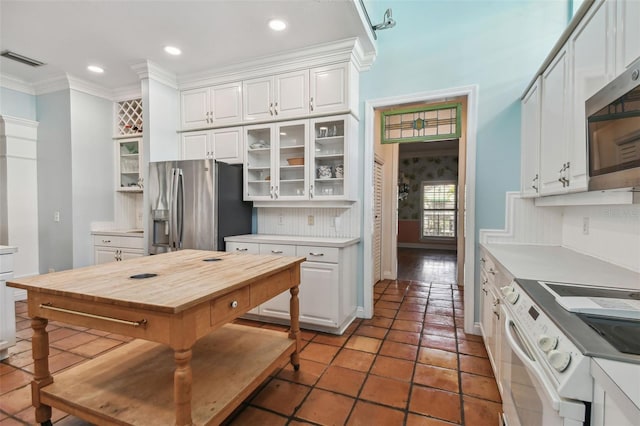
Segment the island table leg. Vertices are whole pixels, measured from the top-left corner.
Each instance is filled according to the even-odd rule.
[[[192,349],[185,350],[177,350],[173,353],[176,365],[176,369],[174,373],[174,400],[176,412],[176,426],[189,426],[193,425],[191,414],[192,388],[192,369],[190,363],[192,356]]]
[[[44,425],[50,425],[51,413],[52,415],[51,407],[40,402],[40,389],[52,383],[53,379],[50,373],[48,364],[49,348],[49,342],[48,333],[46,329],[49,320],[42,318],[36,317],[31,319],[31,326],[33,330],[32,345],[32,354],[34,361],[34,376],[31,383],[32,403],[35,408],[35,421]]]
[[[299,356],[301,344],[301,336],[299,324],[299,285],[290,288],[290,292],[291,296],[290,301],[290,321],[291,325],[289,333],[289,338],[296,340],[296,347],[295,351],[291,356],[291,362],[295,371],[298,371],[300,366]]]

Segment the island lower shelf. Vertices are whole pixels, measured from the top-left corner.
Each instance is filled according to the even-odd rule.
[[[40,400],[44,403],[101,425],[122,425],[175,424],[175,414],[173,391],[175,363],[173,350],[167,346],[142,340],[135,340],[120,348],[54,376],[54,382],[41,389]],[[228,324],[197,341],[193,348],[193,356],[191,362],[193,381],[191,407],[193,423],[197,425],[219,424],[268,377],[271,372],[284,363],[295,350],[297,343],[282,332],[232,324]]]

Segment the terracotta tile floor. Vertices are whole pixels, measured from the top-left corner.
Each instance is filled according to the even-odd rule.
[[[432,256],[422,250],[412,250],[400,259],[399,271],[405,280],[379,282],[374,288],[375,316],[368,320],[357,319],[342,337],[304,330],[300,369],[297,373],[288,364],[279,369],[226,420],[227,425],[430,425],[495,425],[501,408],[500,397],[481,338],[462,332],[463,292],[452,282],[455,269],[455,255],[445,259],[441,252]],[[30,342],[31,331],[24,302],[16,302],[18,344],[10,350],[11,356],[0,364],[0,426],[34,424],[29,385],[33,370]],[[130,339],[121,336],[52,322],[48,327],[51,348],[50,367],[53,372],[62,370],[117,347]],[[89,424],[54,408],[53,420],[56,425],[83,426]],[[259,327],[281,328],[277,326],[240,320]]]

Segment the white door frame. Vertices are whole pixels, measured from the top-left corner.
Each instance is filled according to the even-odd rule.
[[[467,145],[466,158],[465,217],[464,231],[465,243],[464,287],[464,330],[468,333],[474,333],[475,279],[475,197],[476,141],[478,106],[478,85],[472,85],[454,88],[389,97],[365,101],[364,174],[364,186],[363,209],[364,213],[363,228],[363,298],[363,311],[365,317],[369,318],[373,317],[373,300],[372,273],[373,219],[374,185],[373,178],[375,109],[402,104],[439,101],[449,98],[467,96],[467,115],[466,138]]]

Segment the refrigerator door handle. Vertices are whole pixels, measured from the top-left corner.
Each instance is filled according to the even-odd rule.
[[[177,173],[178,169],[172,167],[171,173],[171,177],[169,219],[170,228],[169,243],[171,251],[176,249],[177,223],[177,184],[178,182],[177,177]]]
[[[181,250],[183,242],[184,220],[184,212],[185,208],[184,204],[184,175],[182,169],[178,169],[177,183],[178,193],[176,204],[177,218],[176,222],[177,238],[177,248]]]

